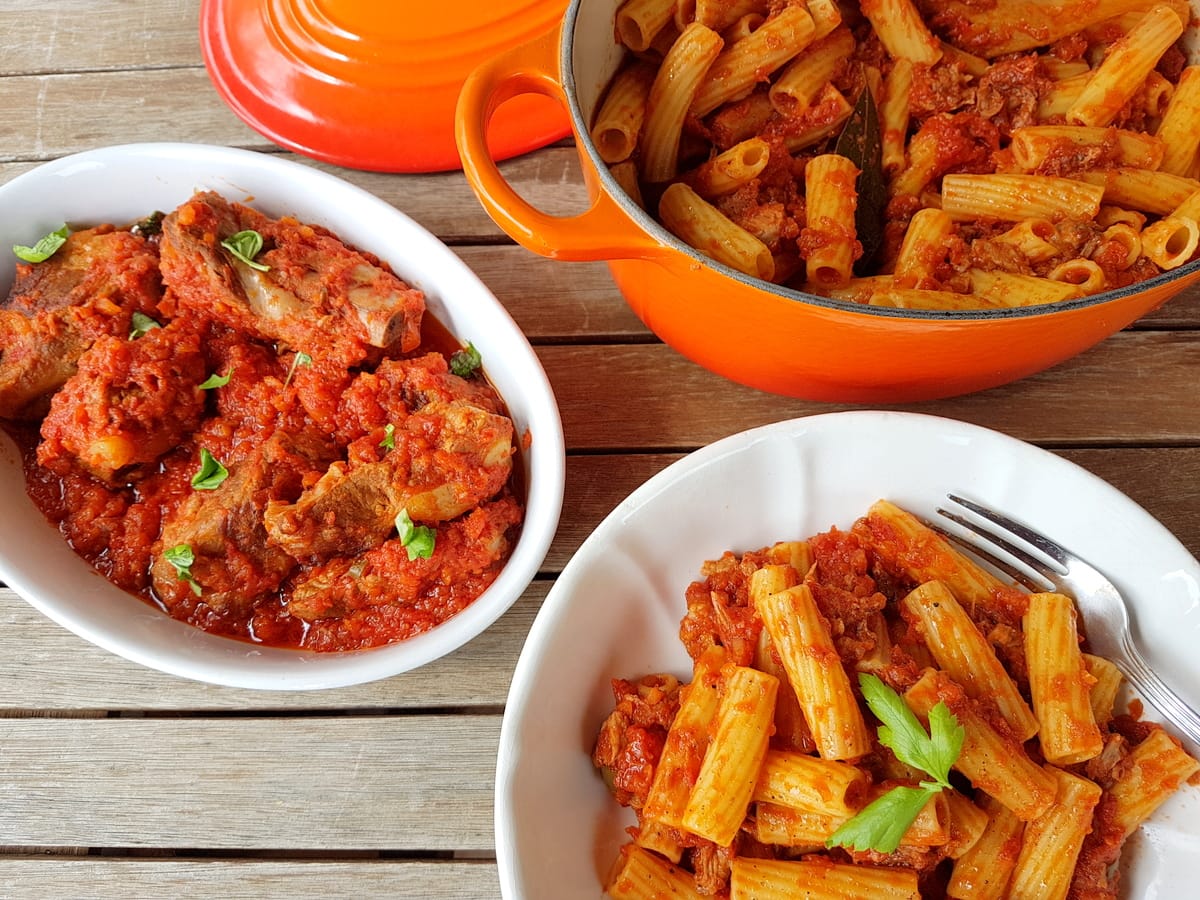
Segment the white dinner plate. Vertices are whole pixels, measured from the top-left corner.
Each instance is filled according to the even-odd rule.
[[[953,490],[1022,519],[1103,569],[1128,599],[1150,663],[1196,706],[1200,703],[1200,563],[1151,515],[1108,484],[1056,455],[996,432],[946,419],[896,412],[846,412],[796,419],[737,434],[691,454],[652,478],[618,506],[583,544],[550,592],[531,629],[513,678],[501,734],[496,787],[496,841],[503,893],[514,900],[600,898],[605,875],[635,818],[612,800],[589,758],[597,728],[613,704],[609,680],[665,671],[690,680],[691,664],[677,636],[686,586],[698,577],[701,564],[726,550],[745,551],[851,524],[877,499],[887,498],[923,517],[933,518],[940,499]],[[1122,895],[1133,898],[1191,897],[1200,878],[1200,787],[1187,786],[1169,800],[1126,846]]]

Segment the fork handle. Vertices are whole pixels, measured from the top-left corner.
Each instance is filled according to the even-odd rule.
[[[1169,687],[1146,663],[1128,635],[1124,635],[1122,641],[1125,659],[1116,662],[1125,675],[1133,688],[1147,700],[1163,715],[1165,719],[1182,732],[1187,739],[1184,746],[1195,756],[1200,750],[1200,714]]]

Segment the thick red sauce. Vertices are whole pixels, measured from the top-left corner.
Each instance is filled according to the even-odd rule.
[[[464,378],[449,372],[448,361],[462,346],[423,309],[423,299],[373,259],[293,220],[274,222],[237,206],[231,214],[215,200],[216,217],[238,215],[267,238],[260,256],[300,309],[263,325],[243,308],[238,288],[221,295],[236,274],[212,231],[186,231],[211,211],[199,197],[169,216],[164,235],[130,241],[128,231],[81,232],[50,262],[21,267],[0,325],[86,332],[73,374],[46,396],[38,396],[29,365],[13,376],[21,352],[39,353],[37,339],[7,345],[0,360],[0,398],[9,397],[4,425],[23,451],[29,496],[82,557],[109,580],[175,617],[205,630],[267,645],[330,651],[378,646],[425,632],[467,607],[494,581],[521,529],[523,489],[514,479],[519,441],[500,398],[479,369]],[[354,304],[368,288],[403,303],[406,322],[391,321],[387,346],[372,345]],[[392,523],[398,508],[435,535],[431,554],[412,557]],[[228,476],[210,491],[195,488],[203,449],[226,468]],[[129,265],[162,256],[163,277],[129,287]],[[89,288],[71,293],[60,270],[85,265]],[[180,572],[165,557],[180,544],[194,552],[191,567]],[[135,309],[161,325],[130,337]],[[103,253],[110,232],[121,236],[120,252]],[[221,387],[200,387],[212,375],[230,376]]]

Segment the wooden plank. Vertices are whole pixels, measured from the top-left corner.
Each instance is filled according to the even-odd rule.
[[[313,692],[250,691],[200,683],[145,668],[93,645],[46,618],[7,588],[0,588],[0,715],[11,716],[22,710],[84,715],[97,710],[255,710],[260,711],[365,709],[475,707],[499,707],[504,704],[516,659],[533,619],[550,585],[544,580],[531,586],[513,608],[481,635],[457,651],[416,670],[364,685]]]
[[[1194,402],[1194,373],[1200,369],[1200,336],[1192,332],[1126,332],[1116,335],[1073,360],[1019,382],[974,395],[896,408],[953,418],[989,427],[1038,443],[1087,445],[1194,444],[1200,441],[1200,405]],[[663,344],[640,346],[547,346],[538,349],[559,401],[568,446],[577,450],[671,450],[699,446],[741,430],[783,419],[860,407],[782,398],[747,388],[701,369]],[[596,403],[597,396],[620,396],[621,403]]]
[[[0,3],[0,32],[4,37],[4,52],[0,57],[0,75],[75,72],[120,69],[143,69],[202,65],[198,34],[199,0],[162,0],[151,5],[118,0],[90,0],[84,15],[78,3],[47,4],[32,14],[30,6],[14,2]]]
[[[87,897],[93,900],[127,900],[131,897],[186,897],[190,900],[273,900],[285,896],[379,900],[410,898],[414,900],[482,900],[500,895],[496,864],[490,860],[430,862],[401,860],[307,861],[132,859],[110,859],[96,856],[65,860],[56,857],[7,859],[0,854],[0,884],[4,885],[2,896],[16,900],[42,900],[47,897]]]
[[[0,719],[0,845],[239,850],[304,850],[489,851],[493,848],[492,801],[500,717],[474,716],[106,719]]]
[[[78,150],[137,141],[183,139],[200,143],[222,143],[220,131],[237,132],[240,138],[229,142],[253,149],[278,153],[277,149],[238,124],[231,111],[206,110],[200,99],[189,114],[199,119],[191,131],[183,131],[162,121],[193,90],[201,96],[211,89],[194,83],[190,88],[173,85],[174,97],[147,109],[140,105],[119,118],[131,120],[123,126],[108,120],[110,113],[90,114],[83,124],[68,128],[64,123],[80,121],[72,109],[84,99],[72,96],[56,97],[53,118],[46,114],[45,133],[27,134],[0,147],[0,185],[36,167],[27,148],[37,147],[35,160],[49,160]],[[332,173],[380,197],[450,244],[510,242],[484,210],[461,172],[404,175],[355,171],[319,163],[297,154],[279,154],[285,158]],[[577,154],[572,146],[556,146],[501,163],[501,171],[516,191],[539,209],[554,216],[572,215],[585,207]],[[22,148],[20,162],[4,162],[7,148]],[[0,105],[6,102],[7,83],[21,79],[0,79]],[[562,264],[561,278],[569,279],[577,264]],[[161,73],[158,77],[182,78],[181,73]],[[36,102],[30,98],[18,98],[7,102]],[[513,280],[512,284],[519,290],[529,286]],[[33,130],[31,124],[21,124],[23,131]],[[76,127],[89,129],[77,136]]]
[[[0,715],[100,716],[105,711],[257,711],[421,709],[502,705],[528,630],[552,582],[536,581],[507,615],[461,650],[420,669],[367,685],[317,692],[254,692],[206,685],[148,670],[94,647],[47,619],[7,590],[0,590]],[[1195,554],[1200,557],[1200,494],[1189,486],[1200,484],[1200,447],[1071,449],[1055,451],[1103,478],[1148,510]],[[619,502],[654,474],[681,458],[682,454],[605,454],[568,457],[565,515],[543,566],[545,573],[560,572],[583,541]]]
[[[154,141],[175,139],[257,148],[270,148],[269,142],[240,121],[220,99],[203,68],[56,75],[0,77],[0,109],[21,111],[20,115],[6,117],[6,139],[0,153],[0,160],[48,159],[99,146],[140,141]]]
[[[518,246],[457,246],[454,250],[494,292],[533,343],[631,341],[643,343],[657,340],[623,300],[603,263],[564,263],[540,257]]]

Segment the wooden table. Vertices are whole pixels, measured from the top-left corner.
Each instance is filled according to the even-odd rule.
[[[507,687],[526,632],[549,587],[584,537],[625,494],[682,454],[747,427],[843,407],[774,397],[732,384],[686,361],[654,338],[626,308],[602,265],[547,262],[514,245],[488,220],[460,173],[408,176],[338,172],[396,205],[442,238],[490,285],[533,341],[560,400],[568,448],[567,487],[561,527],[537,581],[493,628],[457,653],[409,674],[365,686],[317,693],[255,693],[191,683],[110,656],[42,617],[7,588],[0,588],[0,897],[277,897],[489,897],[498,895],[492,824],[494,761]],[[0,183],[61,154],[107,145],[168,138],[281,152],[234,117],[210,86],[197,43],[198,0],[82,0],[40,7],[0,0]],[[1014,385],[966,397],[904,407],[987,426],[1051,449],[1107,479],[1153,513],[1195,553],[1200,549],[1200,291],[1193,291],[1075,360]],[[523,194],[551,213],[576,210],[583,196],[575,150],[559,145],[508,163],[503,170]]]

